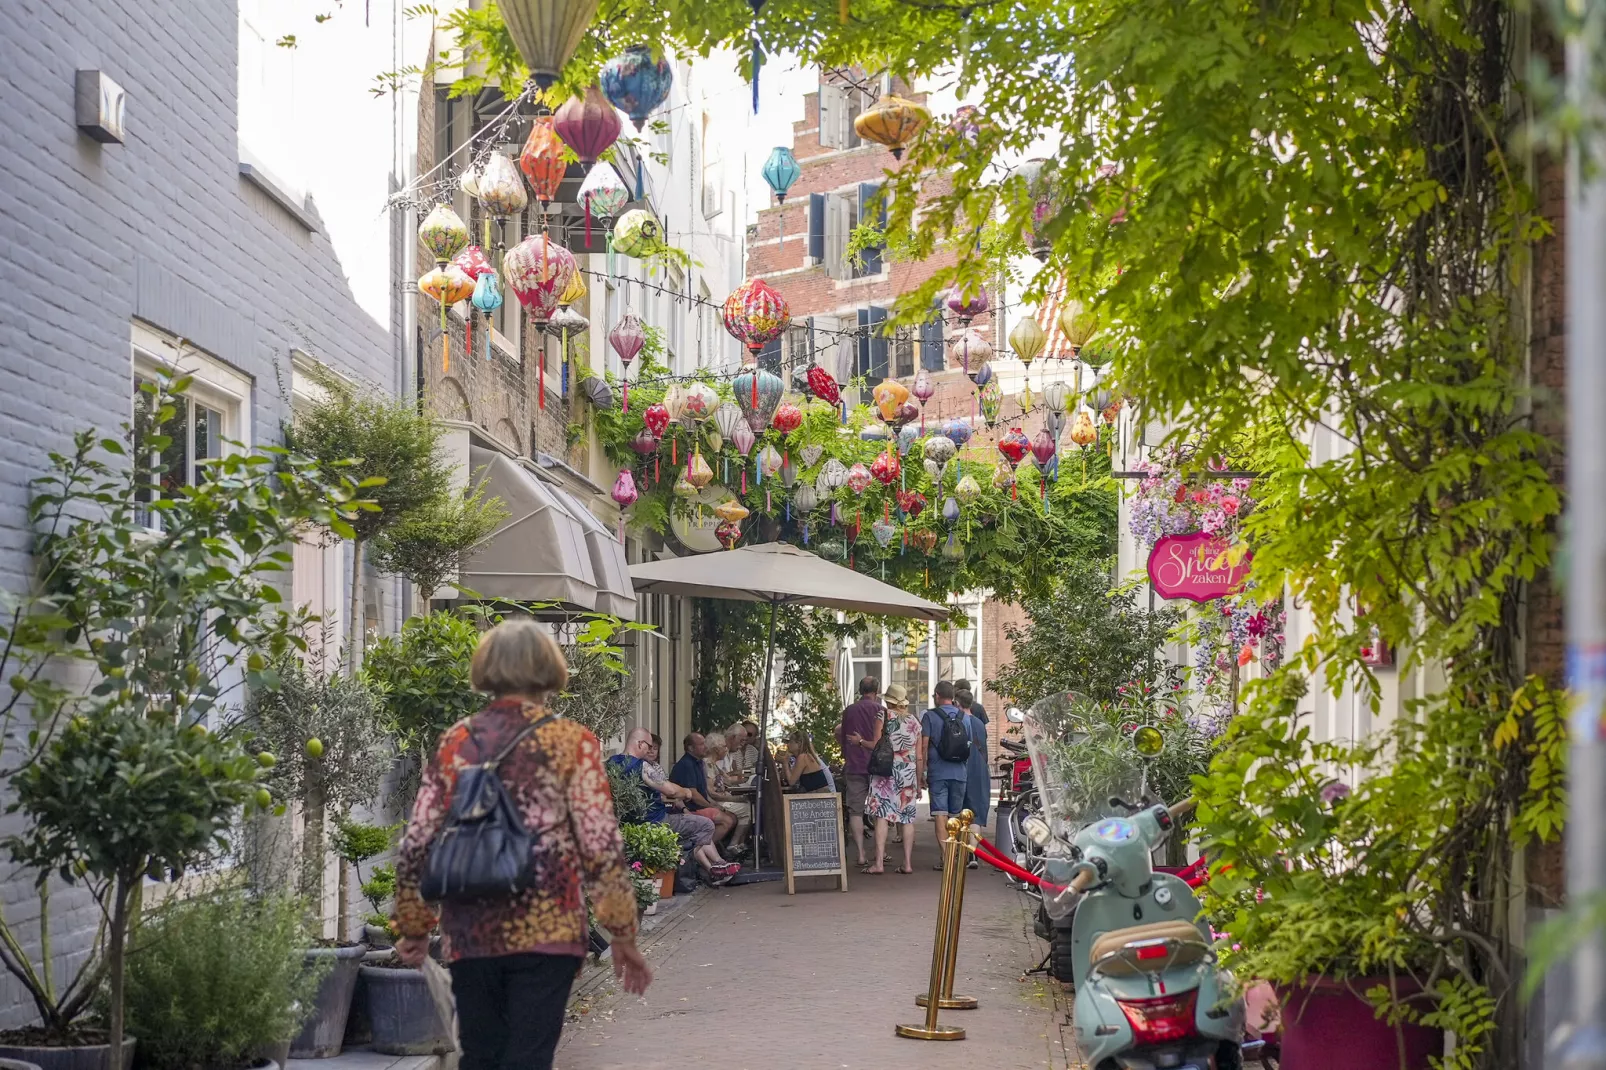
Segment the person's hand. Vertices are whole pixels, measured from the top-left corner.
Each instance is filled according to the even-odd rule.
[[[429,938],[425,936],[404,936],[397,939],[395,943],[395,949],[401,961],[406,965],[415,968],[422,965],[428,955],[429,947]]]
[[[611,950],[615,976],[621,983],[626,991],[634,995],[643,995],[653,979],[653,973],[633,939],[627,940],[616,939],[611,946]]]

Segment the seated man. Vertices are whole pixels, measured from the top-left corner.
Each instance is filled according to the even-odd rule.
[[[665,806],[664,798],[685,799],[688,791],[665,778],[661,769],[648,758],[652,748],[652,735],[647,729],[637,727],[628,734],[624,752],[609,758],[607,762],[640,779],[648,801],[647,822],[667,824],[690,850],[710,884],[724,884],[734,877],[741,867],[724,861],[713,846],[714,824],[708,818],[692,813],[670,813]]]
[[[693,732],[685,736],[683,742],[683,754],[671,770],[669,780],[688,792],[687,810],[709,819],[715,823],[715,843],[723,842],[736,826],[735,817],[712,802],[704,761],[707,751],[706,739],[701,733]]]
[[[734,816],[737,824],[730,840],[730,847],[734,850],[740,850],[751,826],[752,814],[752,802],[728,791],[733,775],[727,773],[728,748],[725,734],[716,732],[705,736],[707,752],[705,767],[710,783],[709,797],[723,810]]]

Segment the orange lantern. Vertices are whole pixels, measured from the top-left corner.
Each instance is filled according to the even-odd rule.
[[[905,146],[930,122],[930,112],[922,106],[899,96],[889,94],[884,96],[870,109],[860,114],[854,122],[855,131],[862,138],[888,147],[895,159],[900,159]]]
[[[520,154],[519,164],[538,200],[542,202],[543,208],[556,197],[567,167],[568,148],[555,131],[553,116],[535,116],[530,134]]]
[[[898,419],[902,406],[911,397],[909,389],[896,380],[888,379],[878,384],[872,391],[872,398],[883,420],[890,423]]]

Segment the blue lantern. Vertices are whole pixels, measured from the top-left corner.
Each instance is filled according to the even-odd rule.
[[[503,297],[500,290],[498,276],[495,271],[485,271],[478,278],[471,299],[472,306],[480,312],[489,315],[501,307],[503,303]]]
[[[783,146],[776,146],[761,169],[762,176],[775,195],[778,203],[784,203],[789,190],[801,175],[801,168],[791,150]]]
[[[599,74],[599,83],[603,94],[609,102],[627,114],[639,133],[647,117],[667,98],[673,79],[672,69],[666,58],[654,59],[651,49],[643,45],[632,47],[605,63]]]

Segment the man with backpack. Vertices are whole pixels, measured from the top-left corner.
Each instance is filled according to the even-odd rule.
[[[972,748],[978,745],[980,725],[967,710],[961,709],[955,702],[955,688],[951,681],[938,681],[933,692],[934,707],[921,716],[921,731],[925,751],[924,786],[930,791],[930,808],[939,844],[945,840],[947,818],[963,810],[968,764]],[[940,854],[934,869],[943,869]]]

